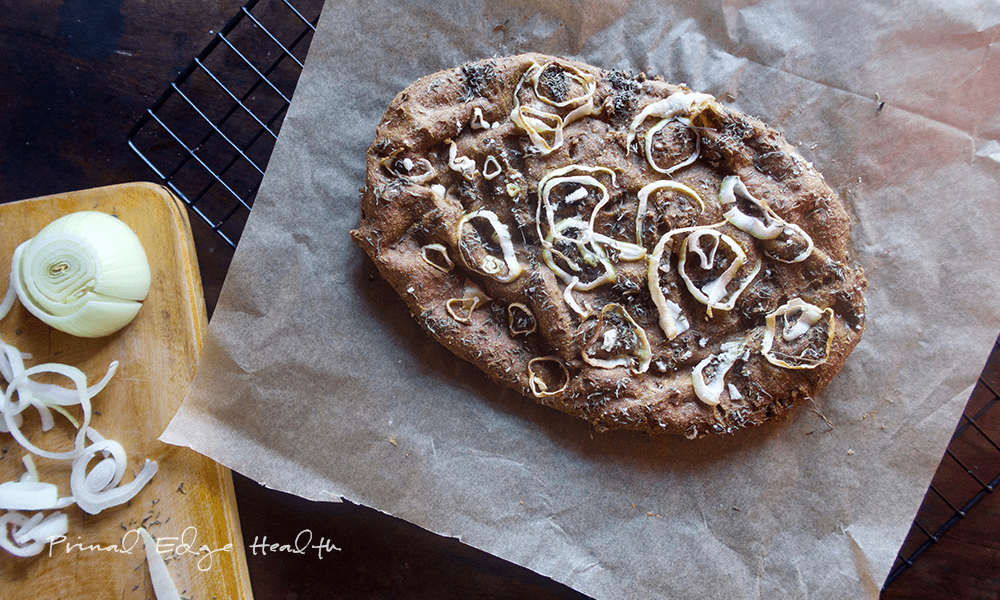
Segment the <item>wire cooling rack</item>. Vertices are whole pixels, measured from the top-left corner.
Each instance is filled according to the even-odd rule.
[[[973,507],[1000,485],[1000,382],[1000,339],[998,339],[968,402],[911,528],[884,586],[886,588],[910,567],[925,552],[940,540],[949,529],[966,516]]]
[[[178,77],[132,129],[127,144],[178,197],[229,245],[235,248],[244,227],[299,76],[322,8],[322,0],[296,0],[297,7],[287,0],[250,0]],[[887,588],[986,495],[997,489],[1000,479],[1000,339],[972,395],[886,583]]]
[[[249,0],[138,121],[128,135],[128,145],[175,195],[234,249],[244,227],[300,73],[322,8],[322,0],[295,0],[300,9],[287,0]]]

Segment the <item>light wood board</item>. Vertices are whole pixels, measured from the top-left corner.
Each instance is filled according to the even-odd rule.
[[[66,542],[48,545],[42,555],[20,559],[0,550],[0,596],[14,598],[126,599],[154,597],[143,548],[134,530],[142,525],[160,541],[162,555],[182,597],[197,600],[252,597],[230,472],[211,460],[187,448],[167,445],[157,440],[180,405],[195,372],[207,324],[202,287],[185,207],[163,187],[139,182],[0,204],[0,290],[6,291],[8,270],[14,249],[54,219],[78,210],[95,210],[117,216],[137,233],[150,261],[152,288],[136,319],[122,331],[100,339],[77,338],[49,328],[26,311],[18,301],[0,324],[0,338],[33,356],[25,363],[61,362],[84,370],[90,383],[98,382],[114,359],[121,363],[107,388],[94,399],[91,426],[107,438],[120,442],[128,454],[128,468],[123,483],[129,482],[147,458],[158,463],[159,471],[142,491],[127,504],[90,516],[74,505],[65,510],[70,520]],[[56,428],[42,434],[37,412],[28,409],[22,429],[40,447],[59,452],[70,448],[74,430],[68,421],[56,415]],[[0,432],[0,482],[16,480],[24,472],[21,457],[28,453],[8,434]],[[41,479],[59,485],[61,496],[69,495],[70,462],[34,457]],[[68,386],[68,380],[55,377],[50,382]]]

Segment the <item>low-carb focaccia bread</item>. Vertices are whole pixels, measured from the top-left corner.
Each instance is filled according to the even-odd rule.
[[[859,340],[864,326],[864,273],[848,259],[849,216],[820,174],[777,132],[756,119],[727,108],[708,95],[641,75],[602,70],[570,59],[526,54],[478,61],[423,77],[398,94],[387,110],[368,154],[361,222],[352,235],[430,335],[500,383],[544,404],[588,420],[601,430],[618,427],[695,436],[726,432],[775,418],[827,385]]]

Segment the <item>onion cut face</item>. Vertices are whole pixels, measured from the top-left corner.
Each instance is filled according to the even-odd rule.
[[[151,275],[148,261],[142,246],[134,232],[117,218],[100,212],[80,211],[55,220],[15,250],[11,268],[11,283],[19,299],[28,311],[51,327],[79,337],[103,337],[121,329],[135,317],[150,289]]]

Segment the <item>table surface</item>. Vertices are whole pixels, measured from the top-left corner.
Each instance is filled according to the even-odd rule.
[[[140,117],[243,4],[240,0],[172,0],[165,2],[106,0],[0,0],[0,60],[6,80],[0,88],[0,202],[134,181],[155,181],[153,174],[126,145],[127,134]],[[505,598],[550,599],[583,598],[580,594],[537,574],[373,510],[348,503],[318,504],[266,489],[234,473],[242,528],[254,594],[259,600],[306,598]],[[997,599],[1000,595],[1000,494],[989,494],[882,593],[883,598]],[[218,298],[233,251],[198,219],[191,219],[209,314]],[[278,541],[288,543],[306,529],[341,548],[323,556],[262,553],[261,545]],[[319,0],[302,0],[313,7]]]

